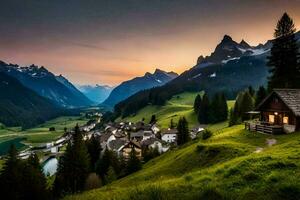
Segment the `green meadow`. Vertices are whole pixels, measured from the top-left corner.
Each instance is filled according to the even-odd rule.
[[[222,199],[269,200],[298,199],[300,195],[300,133],[295,133],[287,135],[281,135],[275,136],[245,131],[243,125],[239,125],[232,127],[227,127],[227,123],[221,123],[210,126],[210,130],[214,130],[212,137],[207,140],[203,140],[200,138],[174,150],[168,152],[150,161],[143,166],[143,169],[129,176],[114,182],[101,188],[85,192],[81,194],[66,197],[65,199],[69,200],[116,199],[143,199],[147,200],[154,199]],[[267,141],[275,141],[275,144],[271,145]]]
[[[58,138],[63,135],[65,126],[69,130],[75,127],[75,124],[84,125],[88,120],[81,116],[69,116],[65,117],[60,117],[49,121],[36,127],[22,131],[21,127],[6,127],[2,125],[0,127],[0,155],[4,154],[13,142],[19,149],[23,149],[30,145],[31,146],[35,146],[52,141]],[[56,131],[49,131],[49,127],[54,127]]]
[[[199,124],[198,123],[197,117],[193,110],[193,106],[195,98],[197,94],[203,94],[203,92],[185,92],[174,96],[163,106],[156,106],[150,105],[138,111],[134,116],[130,116],[123,119],[117,119],[120,120],[135,122],[142,120],[144,118],[146,122],[150,121],[152,115],[155,115],[158,121],[159,126],[164,129],[168,128],[170,124],[172,118],[174,123],[178,123],[177,122],[181,116],[185,116],[189,123],[190,129]],[[234,101],[228,101],[228,107],[230,108],[234,105]]]

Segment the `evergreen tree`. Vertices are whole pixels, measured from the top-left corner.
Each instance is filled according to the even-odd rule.
[[[270,68],[271,75],[269,78],[268,87],[269,91],[275,88],[300,88],[300,79],[299,58],[299,54],[297,44],[295,37],[295,33],[296,29],[293,21],[287,13],[284,13],[280,20],[278,22],[275,31],[274,35],[275,39],[273,41],[273,45],[271,49],[271,56],[267,58],[269,59],[268,64]]]
[[[193,105],[194,111],[197,115],[199,112],[201,101],[202,100],[200,95],[198,94],[195,99],[194,102],[194,107]]]
[[[135,147],[132,147],[129,158],[128,162],[127,160],[126,173],[127,175],[135,172],[141,169],[142,167],[141,162],[137,156],[136,157],[136,152],[134,148]]]
[[[199,123],[204,124],[210,123],[209,122],[209,118],[210,106],[210,102],[208,97],[206,93],[205,93],[200,104],[200,107],[198,115],[198,119]]]
[[[153,115],[152,114],[151,119],[149,123],[150,124],[155,124],[157,120],[155,115]]]
[[[104,152],[100,159],[99,159],[97,163],[96,170],[97,174],[102,178],[103,181],[105,179],[105,175],[107,174],[109,166],[111,165],[111,151],[109,151],[107,147],[106,147]]]
[[[40,166],[38,156],[35,154],[31,154],[27,161],[23,163],[22,172],[22,179],[23,189],[22,191],[23,195],[23,199],[33,199],[31,200],[38,199],[49,199],[49,194],[46,188],[47,188],[47,182],[45,176],[42,171],[42,167]]]
[[[174,127],[176,126],[173,120],[173,117],[170,121],[170,127],[169,125],[170,129],[176,128]]]
[[[23,188],[22,179],[22,173],[21,168],[22,170],[22,164],[19,158],[18,157],[18,153],[14,145],[11,145],[11,146],[8,153],[7,159],[6,159],[1,172],[0,179],[0,188],[1,196],[6,198],[7,199],[17,200],[18,199],[22,199],[22,186]]]
[[[112,182],[116,180],[117,180],[117,175],[113,167],[111,165],[108,169],[107,175],[105,177],[105,181],[107,184]]]
[[[228,119],[228,109],[227,100],[224,93],[221,93],[219,97],[219,101],[220,117],[220,121],[224,121]]]
[[[83,140],[82,134],[79,129],[77,124],[75,128],[75,133],[74,133],[72,142],[69,142],[65,152],[59,161],[58,168],[55,181],[54,186],[55,195],[60,196],[64,194],[77,192],[83,190],[85,185],[85,181],[87,178],[89,172],[90,166],[89,167],[90,162],[89,155]]]
[[[249,94],[253,97],[254,97],[255,93],[255,91],[252,86],[249,86],[248,89]]]
[[[249,114],[246,113],[254,109],[254,101],[252,97],[248,91],[247,91],[245,92],[244,92],[240,106],[241,117],[243,121],[249,119]]]
[[[185,118],[186,117],[183,117],[179,119],[177,127],[178,134],[177,135],[177,144],[180,145],[184,144],[189,141],[190,137],[189,134],[188,123]]]
[[[91,169],[93,172],[95,169],[96,164],[99,158],[100,158],[100,154],[102,150],[100,143],[94,135],[92,135],[91,139],[87,140],[86,144],[90,159],[90,163]]]
[[[266,98],[267,94],[267,93],[266,89],[262,86],[260,86],[256,94],[255,102],[255,106],[257,106]]]

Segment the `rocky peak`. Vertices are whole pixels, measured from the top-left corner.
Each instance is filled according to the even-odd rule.
[[[252,47],[243,39],[239,44],[242,48],[247,48],[245,49],[250,48]]]

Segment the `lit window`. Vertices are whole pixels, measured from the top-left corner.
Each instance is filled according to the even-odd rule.
[[[288,124],[288,117],[283,117],[283,122],[284,124]]]
[[[275,122],[275,118],[274,115],[269,115],[269,121],[270,123],[274,123]]]

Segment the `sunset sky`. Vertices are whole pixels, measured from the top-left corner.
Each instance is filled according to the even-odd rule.
[[[297,29],[300,29],[300,0],[174,0],[74,0],[70,1],[64,0],[1,0],[0,13],[0,59],[6,62],[24,65],[35,64],[44,66],[56,74],[62,74],[75,84],[104,84],[115,85],[125,80],[142,75],[147,71],[152,72],[157,68],[169,71],[181,72],[193,66],[199,55],[209,55],[225,34],[230,34],[236,42],[244,39],[252,45],[263,43],[272,38],[274,28],[279,17],[286,11],[295,21]]]

